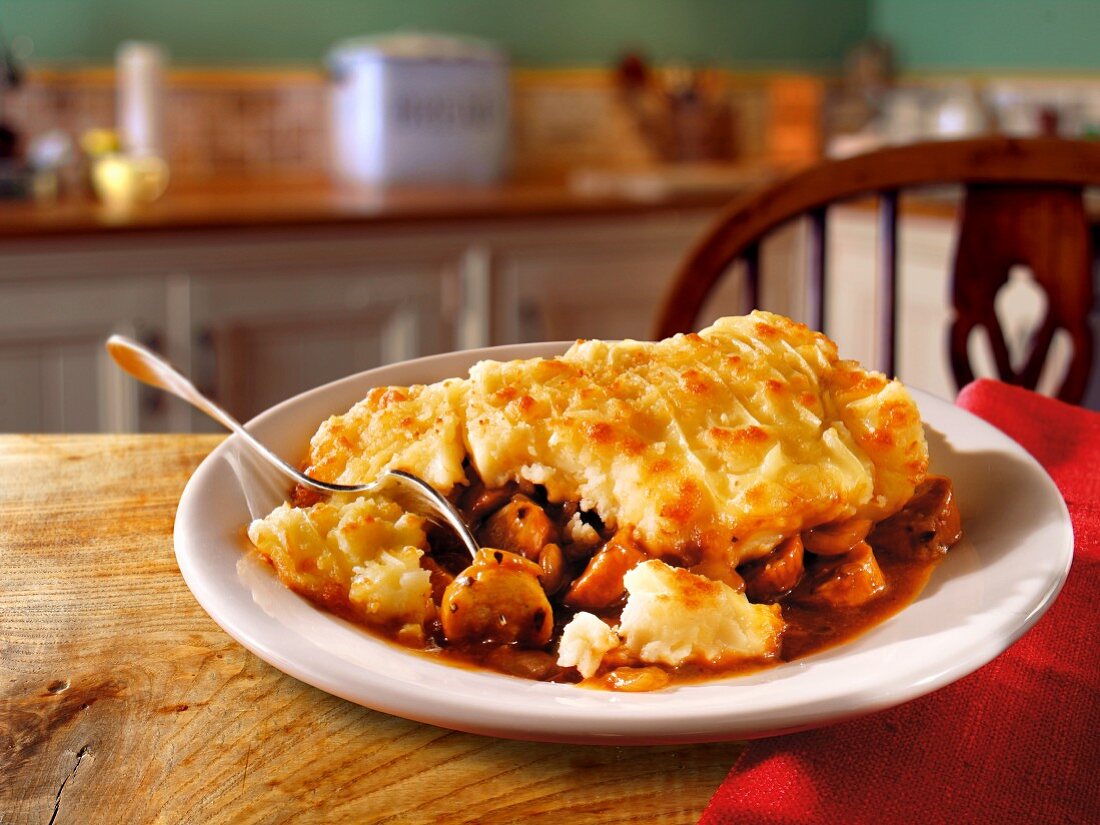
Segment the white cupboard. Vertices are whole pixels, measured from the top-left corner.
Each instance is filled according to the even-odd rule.
[[[131,335],[165,354],[203,390],[244,419],[281,400],[322,383],[381,364],[457,348],[551,338],[646,336],[672,268],[712,217],[710,209],[650,216],[404,225],[381,228],[316,228],[101,236],[10,242],[0,245],[0,431],[204,431],[218,428],[180,402],[138,385],[110,364],[102,343],[112,331]]]

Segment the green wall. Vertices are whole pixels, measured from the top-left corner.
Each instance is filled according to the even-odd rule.
[[[34,44],[32,60],[38,63],[110,63],[117,43],[135,37],[166,43],[176,64],[306,64],[319,62],[330,44],[346,36],[404,29],[452,31],[490,38],[504,44],[522,66],[607,66],[626,47],[641,48],[658,61],[698,61],[739,68],[836,69],[848,47],[872,32],[895,42],[902,67],[908,70],[1100,70],[1100,0],[0,0],[0,27],[9,36],[27,36]]]
[[[870,30],[894,42],[901,66],[907,70],[1100,70],[1100,0],[871,0]]]
[[[318,62],[332,42],[347,36],[404,29],[453,31],[491,38],[506,45],[520,66],[596,66],[609,64],[626,46],[640,47],[657,60],[701,61],[745,68],[836,68],[844,52],[867,32],[869,0],[0,0],[0,25],[9,36],[25,35],[34,42],[33,62],[111,62],[117,42],[133,37],[166,43],[175,64],[296,64]]]

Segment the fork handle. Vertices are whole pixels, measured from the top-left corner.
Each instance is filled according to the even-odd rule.
[[[175,395],[206,414],[246,441],[266,459],[293,479],[310,487],[318,487],[317,483],[307,477],[274,453],[254,437],[230,414],[195,388],[193,384],[159,355],[131,338],[117,334],[110,336],[106,343],[107,351],[123,370],[140,381]]]

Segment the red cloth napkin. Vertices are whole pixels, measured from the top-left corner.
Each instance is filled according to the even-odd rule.
[[[1075,558],[1066,584],[1053,606],[1027,634],[992,662],[962,680],[903,706],[823,729],[751,742],[700,818],[703,825],[734,823],[952,823],[1100,823],[1100,562],[1100,415],[994,381],[981,380],[965,388],[956,402],[1012,436],[1044,465],[1067,501],[1075,534]]]

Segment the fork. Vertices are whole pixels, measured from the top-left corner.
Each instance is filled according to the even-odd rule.
[[[453,505],[430,484],[412,473],[401,470],[389,470],[370,483],[354,485],[335,484],[316,479],[301,472],[278,456],[249,432],[230,414],[195,388],[193,384],[159,355],[126,336],[112,334],[106,343],[107,352],[125,372],[142,382],[175,395],[211,417],[238,436],[264,459],[295,482],[309,489],[326,494],[362,494],[380,496],[393,501],[405,509],[452,529],[472,557],[477,555],[479,547],[469,528]]]

